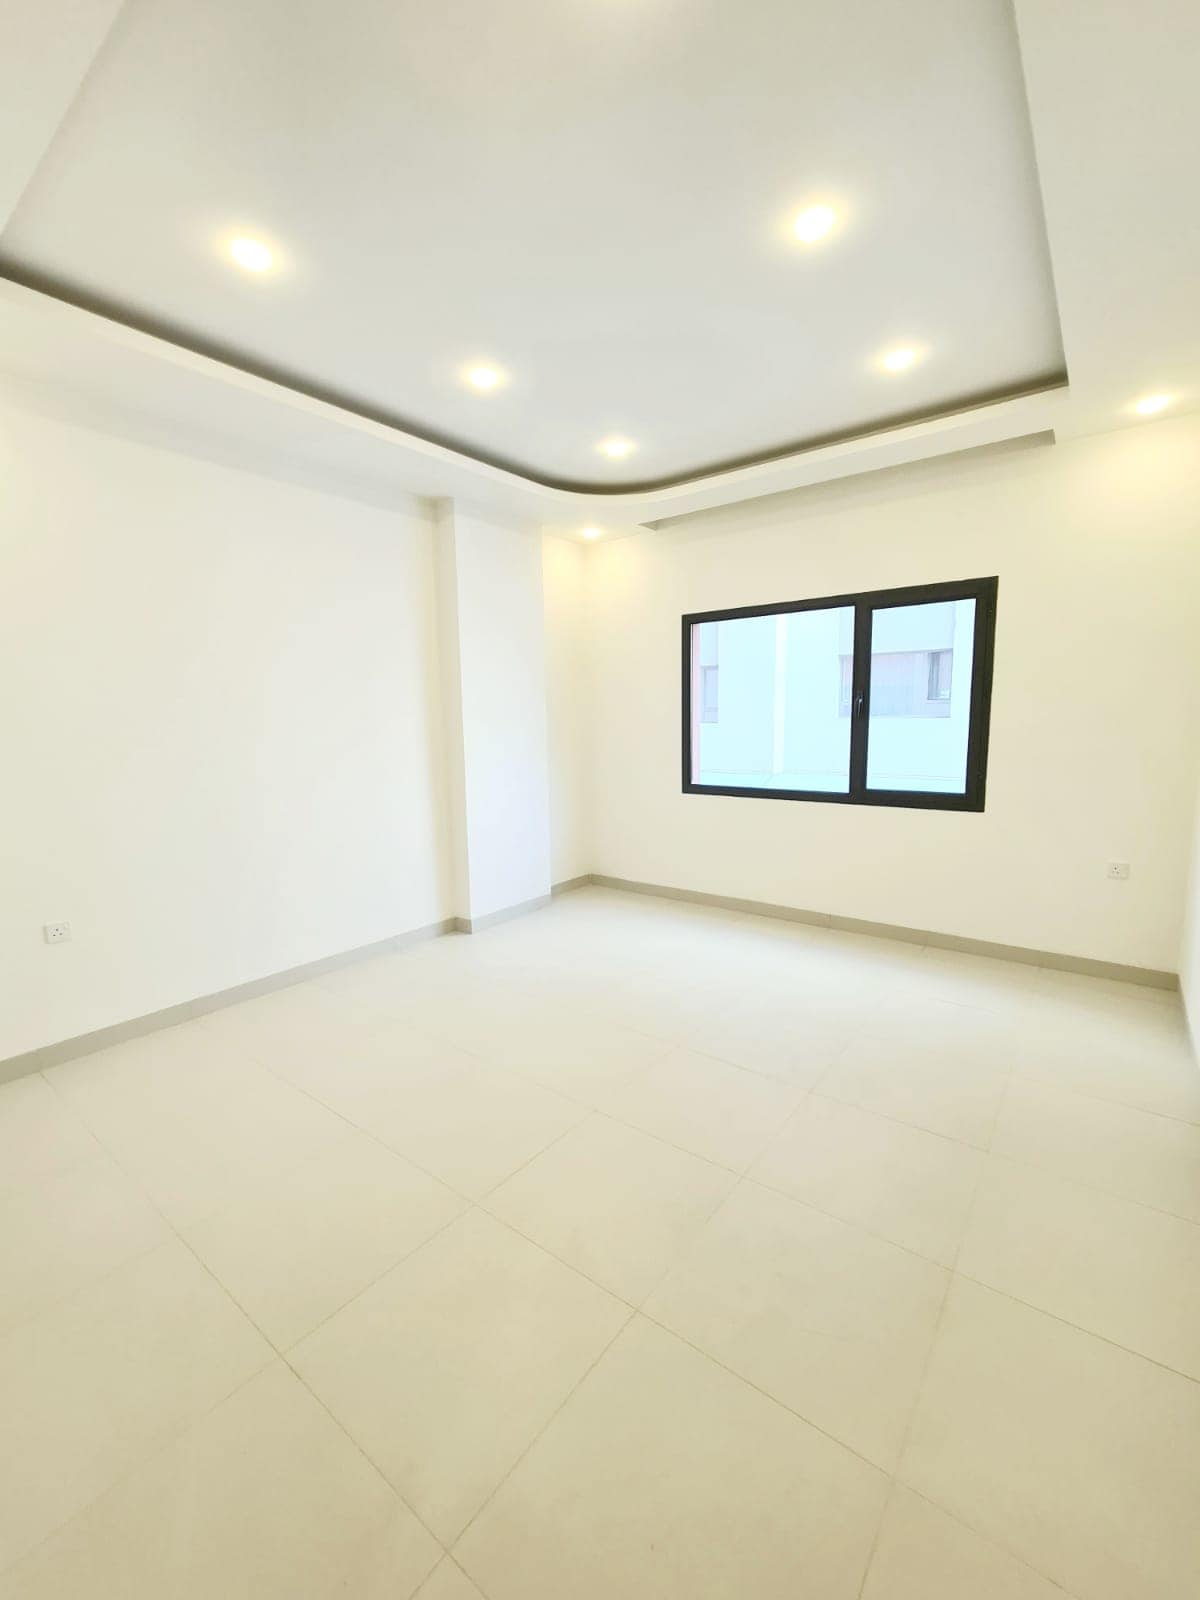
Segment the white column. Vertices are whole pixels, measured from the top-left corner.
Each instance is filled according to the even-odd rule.
[[[541,542],[538,530],[505,523],[452,501],[438,503],[435,527],[448,792],[455,878],[455,914],[474,927],[496,915],[543,900],[550,892],[550,847]]]

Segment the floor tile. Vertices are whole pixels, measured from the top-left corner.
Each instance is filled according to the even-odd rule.
[[[1034,1004],[1043,979],[1041,970],[1035,966],[970,953],[927,947],[923,952],[923,964],[917,980],[923,993],[948,1002],[1011,1014],[1023,1012]]]
[[[1189,1600],[1200,1558],[1192,1508],[1200,1501],[1200,1088],[1177,997],[859,934],[595,888],[493,929],[388,952],[0,1086],[0,1564],[16,1600],[287,1599],[621,1600],[800,1600]]]
[[[401,1021],[352,1027],[344,1020],[324,1021],[305,1038],[302,1049],[290,1043],[255,1048],[256,1059],[276,1076],[341,1115],[361,1125],[388,1108],[390,1095],[407,1083],[458,1066],[474,1064],[471,1056]]]
[[[182,1243],[170,1241],[94,1283],[40,1316],[14,1327],[0,1341],[0,1414],[4,1419],[4,1448],[0,1453],[0,1571],[89,1503],[184,1424],[204,1414],[271,1359],[271,1349]]]
[[[676,1049],[657,1061],[620,1089],[604,1096],[603,1109],[619,1119],[704,1158],[740,1171],[749,1165],[802,1099],[805,1090],[693,1051]]]
[[[1004,1296],[959,1278],[953,1283],[899,1475],[907,1483],[1084,1600],[1192,1600],[1200,1561],[1200,1385]]]
[[[247,1187],[281,1174],[346,1135],[346,1122],[249,1058],[215,1048],[208,1036],[188,1035],[186,1039],[148,1038],[103,1054],[104,1060],[72,1063],[53,1070],[53,1082],[124,1170],[144,1187],[156,1206],[176,1225],[192,1222],[231,1203]]]
[[[813,1094],[751,1168],[750,1177],[947,1266],[954,1263],[977,1179],[986,1157],[973,1148]]]
[[[0,1086],[0,1193],[8,1193],[98,1152],[96,1142],[78,1116],[41,1074],[35,1073]]]
[[[1200,1222],[1200,1127],[1077,1093],[1046,1088],[1015,1076],[1011,1079],[997,1122],[992,1151],[1140,1203]]]
[[[446,1557],[439,1565],[419,1591],[417,1600],[485,1600],[479,1590],[450,1557]]]
[[[365,1134],[350,1135],[285,1176],[260,1185],[229,1208],[182,1230],[187,1240],[216,1277],[278,1348],[285,1350],[461,1212],[468,1202]]]
[[[288,1370],[277,1363],[254,1379],[75,1518],[8,1576],[4,1593],[12,1600],[216,1600],[336,1600],[408,1600],[440,1554],[439,1546],[325,1411]]]
[[[302,1341],[290,1355],[298,1371],[431,1529],[444,1540],[454,1539],[622,1325],[628,1313],[622,1304],[478,1210],[458,1220]]]
[[[634,1030],[592,1013],[583,1020],[575,1010],[541,1007],[532,1019],[497,1031],[484,1047],[487,1058],[521,1073],[558,1092],[593,1106],[599,1102],[599,1097],[624,1084],[666,1053],[668,1042]]]
[[[574,1130],[492,1194],[487,1208],[600,1284],[632,1303],[639,1303],[667,1271],[736,1180],[733,1174],[639,1131],[597,1116]]]
[[[491,1600],[549,1600],[569,1594],[576,1600],[709,1600],[794,1600],[803,1593],[829,1600],[855,1600],[883,1505],[886,1481],[882,1474],[669,1334],[639,1318],[613,1345],[474,1522],[453,1552]]]
[[[384,1142],[459,1192],[475,1199],[483,1196],[541,1152],[587,1115],[586,1108],[518,1075],[481,1063],[462,1063],[405,1083],[387,1102],[386,1108],[368,1116],[364,1124]]]
[[[763,994],[750,1003],[741,998],[735,1005],[713,1007],[702,1004],[685,1035],[692,1047],[708,1055],[806,1089],[811,1087],[843,1048],[862,1021],[852,996],[824,997],[818,1006],[807,995],[790,997],[786,1003]]]
[[[920,985],[911,983],[896,987],[872,1007],[865,1010],[856,1037],[872,1038],[917,1055],[948,1057],[1005,1072],[1010,1070],[1026,1026],[1024,1016],[941,999]]]
[[[1064,1591],[997,1545],[985,1539],[922,1497],[896,1484],[890,1498],[861,1600],[1064,1600]]]
[[[990,1143],[1009,1071],[974,1062],[968,1046],[950,1052],[908,1042],[862,1037],[852,1042],[820,1079],[816,1088],[820,1094],[916,1127],[986,1149]]]
[[[740,1185],[704,1227],[689,1252],[646,1302],[645,1312],[889,1473],[896,1465],[950,1276],[931,1262],[786,1197],[749,1183]]]
[[[984,1171],[958,1261],[959,1272],[1200,1380],[1200,1225],[995,1157]]]
[[[45,1069],[44,1078],[86,1120],[93,1111],[130,1106],[184,1092],[202,1095],[209,1087],[237,1081],[239,1073],[252,1064],[243,1048],[209,1031],[208,1022],[194,1019],[121,1042]]]
[[[424,1006],[433,996],[454,1004],[486,982],[473,970],[469,971],[457,960],[439,962],[428,959],[441,941],[432,940],[407,949],[348,964],[316,978],[313,983],[364,1022],[410,1021],[415,1015],[414,1008]]]
[[[169,1228],[142,1193],[95,1144],[95,1154],[18,1191],[0,1195],[0,1331],[35,1314],[169,1237]]]
[[[1022,1076],[1049,1087],[1071,1089],[1155,1113],[1200,1123],[1200,1078],[1182,1017],[1177,1011],[1134,1004],[1098,1015],[1074,1013],[1028,1025],[1014,1058],[1014,1069]]]

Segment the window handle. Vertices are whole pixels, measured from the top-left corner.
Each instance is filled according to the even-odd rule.
[[[859,718],[863,715],[864,701],[864,696],[861,692],[855,697],[854,712],[855,718]]]

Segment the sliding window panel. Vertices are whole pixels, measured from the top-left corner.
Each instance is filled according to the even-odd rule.
[[[972,788],[971,738],[975,700],[973,689],[979,599],[971,596],[919,604],[878,606],[871,609],[866,790],[966,797]]]
[[[855,612],[853,606],[828,606],[688,621],[686,649],[688,721],[686,787],[718,791],[849,797]]]

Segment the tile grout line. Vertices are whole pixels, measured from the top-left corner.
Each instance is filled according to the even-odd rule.
[[[453,1555],[471,1528],[561,1413],[565,1407],[638,1315],[637,1309],[633,1308],[572,1386],[548,1418],[530,1439],[495,1486],[460,1530],[448,1548],[447,1553]],[[474,1583],[475,1579],[468,1569],[455,1557],[455,1561]],[[623,1306],[629,1304],[616,1297]]]
[[[935,1349],[941,1334],[955,1274],[952,1266],[947,1272],[937,1316],[907,1419],[896,1453],[895,1464],[888,1476],[889,1486],[858,1591],[858,1600],[862,1599],[878,1549],[885,1515],[897,1483],[903,1482],[899,1475],[908,1449],[927,1384]]]
[[[1185,1382],[1200,1385],[1200,1376],[1185,1372],[1156,1357],[1124,1344],[1097,1330],[1074,1322],[1061,1314],[1026,1300],[1008,1290],[1000,1288],[955,1267],[953,1274],[955,1278],[983,1289],[988,1293],[997,1295],[1038,1315],[1043,1316],[1085,1337],[1094,1339],[1138,1361],[1143,1361]]]
[[[367,1454],[339,1420],[288,1359],[288,1353],[279,1348],[232,1291],[218,1277],[211,1267],[202,1258],[171,1217],[162,1211],[153,1197],[147,1193],[147,1199],[177,1240],[191,1256],[214,1284],[222,1296],[230,1302],[262,1339],[271,1353],[271,1357],[228,1392],[201,1412],[181,1423],[171,1430],[169,1438],[164,1441],[163,1449],[172,1445],[205,1420],[250,1382],[266,1371],[277,1361],[285,1365],[304,1389],[331,1419],[390,1492],[411,1514],[444,1554],[448,1553],[443,1543],[425,1523],[416,1511],[399,1492],[377,1465]],[[156,1449],[142,1456],[130,1466],[129,1471],[120,1474],[102,1491],[55,1528],[52,1533],[59,1532],[87,1510],[119,1483],[127,1480],[142,1465],[161,1452]],[[141,1188],[136,1179],[127,1172],[115,1154],[105,1146],[107,1153],[130,1182]],[[460,1212],[436,1231],[441,1232],[465,1213]],[[412,1254],[430,1241],[426,1240],[406,1254]],[[424,1584],[429,1573],[420,1580]],[[61,1098],[63,1092],[54,1090]],[[167,1241],[160,1241],[158,1248]],[[316,1159],[315,1155],[307,1159]]]
[[[726,1372],[737,1381],[760,1393],[765,1399],[796,1417],[803,1422],[813,1428],[870,1465],[875,1471],[884,1471],[885,1469],[880,1469],[876,1463],[870,1462],[865,1456],[805,1417],[800,1412],[792,1411],[793,1409],[766,1391],[758,1388],[758,1386],[712,1355],[664,1324],[643,1308],[661,1285],[683,1261],[686,1260],[697,1239],[713,1219],[728,1202],[737,1194],[742,1185],[749,1184],[779,1195],[790,1203],[830,1217],[841,1224],[861,1232],[864,1235],[879,1239],[893,1248],[904,1250],[921,1261],[931,1262],[931,1259],[870,1230],[853,1220],[824,1211],[823,1208],[788,1193],[787,1191],[775,1189],[774,1187],[750,1176],[751,1170],[760,1161],[763,1154],[781,1135],[796,1117],[800,1116],[807,1104],[813,1097],[840,1105],[849,1105],[860,1114],[905,1126],[920,1134],[922,1132],[947,1140],[951,1144],[957,1144],[975,1151],[985,1160],[993,1159],[1042,1172],[1048,1170],[1038,1167],[1033,1163],[1023,1163],[1020,1160],[997,1154],[995,1151],[965,1142],[952,1137],[936,1133],[934,1130],[920,1128],[861,1106],[853,1106],[853,1103],[833,1101],[831,1096],[823,1095],[816,1088],[807,1090],[798,1102],[770,1135],[769,1134],[758,1152],[748,1166],[742,1169],[728,1167],[722,1163],[712,1161],[710,1157],[700,1156],[695,1151],[684,1150],[684,1147],[675,1145],[667,1139],[663,1139],[661,1136],[633,1125],[588,1101],[579,1101],[570,1095],[562,1095],[560,1090],[551,1090],[563,1098],[584,1109],[584,1118],[556,1135],[547,1146],[536,1152],[515,1170],[500,1180],[486,1194],[480,1198],[463,1194],[435,1173],[428,1172],[403,1152],[396,1150],[368,1128],[353,1121],[305,1089],[276,1073],[260,1059],[253,1056],[248,1057],[259,1065],[259,1068],[293,1091],[315,1102],[320,1107],[346,1124],[348,1130],[366,1136],[418,1171],[423,1172],[465,1203],[464,1208],[453,1217],[449,1218],[445,1223],[444,1223],[432,1234],[402,1255],[374,1278],[365,1286],[302,1336],[289,1348],[292,1349],[397,1267],[409,1259],[455,1223],[474,1210],[482,1211],[489,1218],[500,1223],[524,1239],[534,1247],[561,1263],[563,1265],[629,1309],[631,1312],[453,1542],[456,1545],[579,1388],[604,1357],[612,1345],[639,1317],[661,1329],[671,1337],[679,1340],[700,1356]],[[567,1136],[568,1134],[585,1123],[588,1114],[599,1117],[631,1128],[643,1136],[665,1146],[686,1152],[690,1156],[733,1176],[733,1186],[715,1202],[714,1207],[698,1225],[688,1246],[673,1266],[667,1268],[639,1305],[634,1305],[606,1286],[589,1277],[582,1269],[556,1255],[537,1240],[522,1234],[520,1229],[507,1222],[505,1218],[497,1217],[493,1212],[487,1210],[485,1201],[510,1179],[540,1158]],[[977,1210],[983,1170],[976,1177],[968,1210],[954,1255],[954,1263],[948,1268],[944,1262],[932,1263],[948,1274],[939,1310],[935,1329],[931,1340],[917,1393],[901,1445],[896,1469],[887,1475],[889,1480],[888,1496],[885,1498],[884,1513],[886,1513],[886,1508],[897,1487],[928,1501],[932,1505],[937,1505],[947,1515],[965,1528],[971,1526],[956,1514],[943,1507],[935,1500],[912,1488],[898,1475],[905,1456],[922,1397],[928,1382],[928,1373],[937,1342],[941,1335],[947,1307],[955,1279],[961,1279],[962,1281],[982,1286],[988,1292],[997,1293],[1035,1313],[1050,1317],[1053,1320],[1076,1331],[1100,1339],[1102,1342],[1133,1356],[1137,1359],[1143,1359],[1178,1377],[1194,1381],[1189,1375],[1078,1324],[1072,1323],[1070,1320],[1010,1294],[958,1269],[963,1245],[969,1231],[971,1220]],[[151,1457],[160,1453],[160,1450],[168,1448],[182,1434],[202,1421],[246,1385],[270,1368],[276,1358],[296,1376],[297,1379],[330,1416],[336,1426],[349,1438],[354,1446],[383,1480],[396,1499],[408,1509],[423,1528],[425,1525],[414,1509],[408,1506],[407,1501],[391,1484],[385,1474],[385,1476],[324,1403],[305,1381],[288,1359],[287,1353],[274,1344],[263,1332],[267,1345],[274,1351],[273,1359],[241,1382],[226,1396],[219,1400],[202,1415],[180,1425],[166,1442],[150,1453]],[[139,1193],[144,1193],[151,1208],[157,1212],[173,1235],[191,1252],[206,1273],[208,1273],[219,1289],[256,1329],[258,1326],[236,1297],[217,1277],[216,1273],[200,1257],[167,1214],[161,1211],[151,1195],[143,1190],[140,1181],[135,1179],[124,1168],[113,1150],[98,1136],[84,1118],[81,1117],[63,1091],[50,1082],[42,1071],[40,1074],[62,1103],[70,1107],[72,1113],[82,1124],[106,1158],[112,1161],[115,1166],[137,1189]],[[1079,1186],[1100,1193],[1109,1194],[1113,1199],[1135,1205],[1151,1212],[1195,1225],[1195,1219],[1180,1217],[1176,1213],[1160,1211],[1141,1202],[1129,1199],[1127,1196],[1113,1195],[1111,1191],[1099,1189],[1096,1186],[1081,1184]],[[993,1139],[997,1123],[1007,1099],[1007,1094],[1014,1077],[1025,1077],[1010,1065],[1005,1078],[1005,1083],[997,1108],[996,1117],[993,1124]],[[865,1588],[879,1542],[880,1528],[882,1527],[883,1515],[882,1513],[860,1585],[860,1595]],[[727,1061],[719,1056],[709,1058],[741,1071],[752,1073],[763,1078],[772,1078],[773,1082],[787,1082],[773,1077],[773,1074],[756,1073],[754,1068],[745,1068],[740,1063]],[[510,1075],[525,1076],[517,1070],[487,1057],[480,1057],[490,1067]],[[454,1561],[456,1567],[465,1572],[443,1541],[429,1531],[436,1545],[444,1552],[443,1559]],[[1157,1112],[1147,1112],[1143,1108],[1129,1106],[1123,1108],[1131,1111],[1143,1111],[1143,1114],[1154,1115],[1169,1121],[1185,1122],[1185,1119],[1171,1117],[1170,1114],[1167,1113],[1157,1113]],[[321,1150],[309,1153],[294,1169],[289,1169],[289,1171],[298,1171],[312,1161],[320,1160],[322,1155]],[[87,1505],[94,1504],[96,1500],[101,1499],[130,1474],[122,1474]],[[667,1043],[664,1056],[675,1050],[696,1048],[683,1041]],[[985,1539],[990,1545],[1006,1551],[1008,1547],[989,1534],[979,1534],[979,1537]],[[994,1016],[997,1013],[990,1013],[987,1010],[964,1002],[961,1008]],[[1106,1099],[1088,1094],[1085,1090],[1070,1089],[1066,1091],[1056,1090],[1056,1092],[1077,1093],[1090,1099]],[[1014,1551],[1008,1552],[1030,1571],[1037,1572],[1025,1559]],[[1050,1173],[1054,1179],[1072,1184],[1078,1184],[1078,1179],[1062,1178],[1061,1174]],[[129,1260],[141,1259],[141,1256],[159,1247],[157,1243]],[[67,1519],[68,1523],[88,1509],[86,1505]],[[114,1273],[130,1263],[127,1260],[112,1270]],[[102,1281],[112,1274],[103,1274],[100,1280],[91,1280],[94,1283],[96,1281]],[[136,1471],[142,1462],[135,1463],[130,1471]],[[857,1033],[852,1037],[870,1037],[864,1033]],[[1061,1587],[1054,1579],[1045,1580],[1055,1584],[1055,1587]],[[430,1574],[421,1580],[422,1584],[428,1581]],[[1123,1106],[1122,1102],[1104,1102]],[[58,1528],[46,1537],[53,1537]],[[218,1215],[220,1210],[226,1209],[225,1207],[211,1214]],[[656,1035],[643,1035],[647,1037],[657,1038]],[[447,1042],[434,1037],[436,1042]],[[655,1061],[663,1059],[662,1056],[656,1057]],[[456,1050],[463,1047],[452,1045]],[[90,1157],[81,1157],[80,1160],[90,1159]],[[543,1088],[549,1088],[546,1084],[541,1084]],[[631,1032],[638,1032],[640,1030],[630,1029]],[[203,1025],[203,1019],[196,1019]],[[705,1054],[704,1051],[698,1051],[699,1054]],[[262,1333],[261,1328],[259,1332]]]
[[[900,1474],[911,1440],[926,1389],[935,1351],[944,1325],[946,1313],[957,1272],[957,1264],[978,1196],[982,1178],[982,1165],[975,1175],[970,1200],[966,1207],[953,1258],[948,1268],[936,1319],[895,1459],[895,1463],[889,1475],[889,1486],[858,1591],[858,1600],[862,1600],[878,1550],[888,1506],[894,1496],[897,1484],[903,1484]],[[1000,1105],[1007,1090],[1007,1078],[1000,1099]]]
[[[1079,1189],[1160,1217],[1200,1229],[1200,1216],[1188,1216],[1131,1196],[1053,1169],[1024,1157],[1009,1154],[1002,1151],[992,1150],[986,1153],[990,1159],[1007,1166],[1034,1173],[1045,1179]]]
[[[1200,1120],[1176,1115],[1170,1112],[1160,1111],[1068,1084],[1049,1082],[1023,1070],[1017,1065],[1011,1069],[1012,1074],[1023,1082],[1054,1094],[1079,1097],[1086,1100],[1170,1123],[1200,1130]]]
[[[331,1420],[398,1502],[405,1507],[423,1529],[432,1538],[439,1549],[445,1554],[446,1548],[442,1541],[424,1521],[414,1507],[412,1507],[387,1476],[340,1420],[332,1411],[321,1396],[316,1392],[297,1369],[289,1358],[291,1351],[309,1335],[305,1335],[286,1351],[280,1349],[231,1290],[223,1284],[211,1267],[200,1257],[188,1241],[180,1235],[181,1241],[214,1283],[256,1330],[272,1351],[272,1360],[252,1376],[258,1376],[277,1360],[285,1366],[305,1391],[312,1398]],[[459,1217],[449,1219],[437,1232],[441,1233]],[[414,1254],[430,1241],[426,1240],[416,1247],[409,1255]],[[424,1583],[433,1570],[431,1566],[430,1572],[425,1574],[420,1581]],[[400,1259],[408,1259],[408,1255]]]
[[[976,1527],[964,1519],[959,1512],[951,1509],[935,1499],[925,1491],[897,1479],[893,1487],[911,1495],[937,1510],[941,1514],[995,1550],[1007,1556],[1025,1570],[1033,1574],[1071,1600],[1084,1600],[1073,1590],[1069,1590],[1057,1579],[1050,1576],[992,1534]]]

